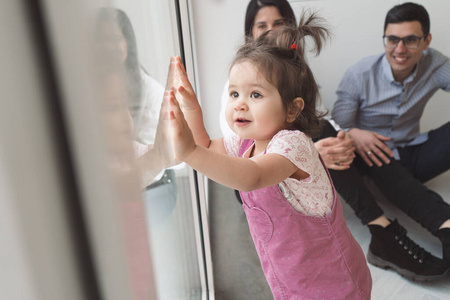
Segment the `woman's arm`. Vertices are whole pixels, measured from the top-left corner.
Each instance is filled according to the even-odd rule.
[[[174,96],[172,94],[169,100],[171,108],[170,117],[173,135],[175,155],[177,159],[185,162],[195,169],[211,179],[232,188],[243,191],[248,191],[262,188],[277,184],[295,173],[298,169],[289,159],[277,154],[269,154],[263,155],[250,159],[239,158],[226,155],[222,140],[214,140],[209,149],[195,143],[192,133],[186,120]]]

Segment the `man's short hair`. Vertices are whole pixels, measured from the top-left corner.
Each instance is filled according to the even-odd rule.
[[[421,5],[414,3],[408,2],[403,4],[395,6],[391,9],[389,11],[386,16],[384,27],[384,32],[389,24],[394,23],[398,23],[410,21],[416,21],[420,22],[424,35],[427,36],[430,31],[430,21],[428,13],[426,9]]]

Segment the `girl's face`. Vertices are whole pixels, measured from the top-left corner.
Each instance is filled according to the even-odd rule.
[[[99,25],[98,32],[98,39],[102,47],[105,54],[111,56],[115,60],[122,64],[124,63],[128,55],[127,43],[118,24],[111,22],[103,22]]]
[[[270,30],[273,30],[280,27],[285,25],[285,19],[281,15],[277,7],[273,6],[265,6],[260,9],[256,14],[252,29],[252,33],[253,39],[257,38],[261,35]]]
[[[229,82],[229,98],[226,110],[226,116],[227,122],[231,129],[242,138],[253,139],[257,143],[264,147],[264,143],[268,144],[274,135],[281,130],[286,128],[286,112],[280,95],[277,88],[266,80],[265,76],[252,64],[247,61],[243,61],[234,65],[230,71]]]

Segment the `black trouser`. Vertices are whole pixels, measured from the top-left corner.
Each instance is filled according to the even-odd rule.
[[[341,171],[329,170],[336,189],[343,199],[347,202],[364,225],[384,214],[371,193],[362,179],[362,175],[367,175],[378,187],[388,200],[435,235],[444,221],[450,219],[450,205],[444,202],[441,196],[426,187],[423,183],[428,180],[433,178],[446,171],[450,168],[450,121],[438,129],[429,132],[429,138],[426,142],[419,145],[399,148],[400,160],[391,160],[391,164],[384,164],[380,167],[375,166],[369,167],[358,154],[349,169]],[[319,139],[337,135],[337,133],[328,121],[323,130]]]

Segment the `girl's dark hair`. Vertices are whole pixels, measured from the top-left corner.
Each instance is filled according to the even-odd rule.
[[[128,107],[133,118],[134,118],[141,108],[142,87],[141,68],[138,57],[136,37],[130,20],[124,11],[111,7],[104,7],[99,10],[97,20],[97,24],[101,22],[111,22],[118,25],[125,39],[127,46],[127,57],[125,61],[125,67],[127,84],[128,94]]]
[[[255,18],[259,10],[264,7],[268,6],[272,6],[277,7],[279,11],[281,16],[285,19],[286,24],[291,25],[296,25],[296,19],[292,8],[287,0],[251,0],[248,5],[247,8],[245,20],[245,34],[246,38],[252,39],[252,29],[254,24]]]
[[[409,3],[404,3],[400,5],[395,6],[391,9],[390,9],[385,18],[384,31],[386,31],[387,26],[392,23],[400,23],[410,21],[416,21],[420,22],[424,36],[428,35],[430,31],[430,21],[428,13],[426,9],[421,5],[415,3],[407,2]]]
[[[266,79],[278,89],[286,111],[294,105],[293,100],[300,96],[304,101],[304,109],[297,116],[294,122],[288,124],[288,129],[293,130],[299,130],[313,138],[317,136],[320,132],[320,119],[326,114],[316,109],[319,99],[318,86],[311,70],[306,62],[304,57],[307,37],[314,42],[314,49],[317,56],[319,54],[325,41],[330,35],[329,29],[322,25],[325,21],[314,12],[308,16],[303,14],[300,21],[299,26],[285,26],[272,32],[267,32],[255,40],[251,40],[246,43],[239,49],[231,67],[239,63],[247,61],[256,66],[259,71],[262,72]]]

